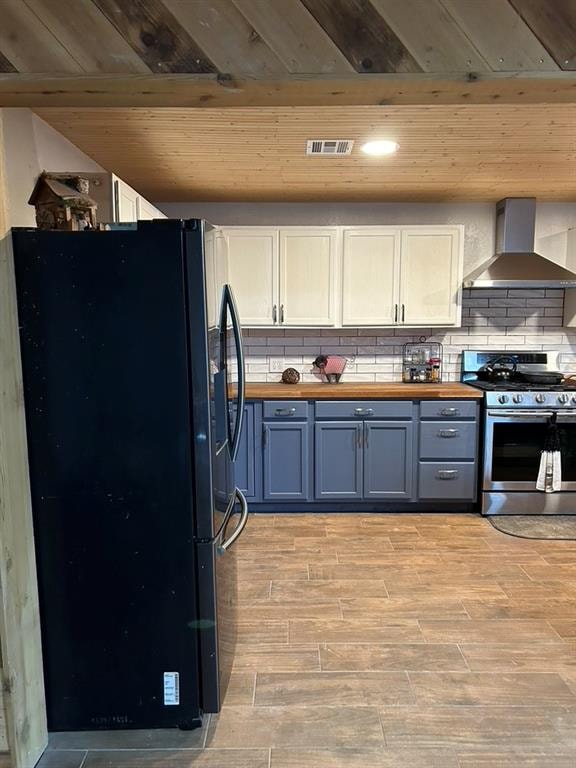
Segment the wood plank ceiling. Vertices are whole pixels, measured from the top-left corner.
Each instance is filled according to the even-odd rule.
[[[42,117],[107,168],[113,169],[153,200],[490,200],[508,194],[531,194],[544,199],[571,200],[576,193],[576,0],[0,0],[0,72],[0,102],[35,106]],[[304,155],[306,138],[353,138],[357,143],[350,158],[309,158]],[[129,101],[130,92],[145,97],[161,79],[173,93],[207,87],[194,101]],[[367,158],[358,150],[361,142],[378,137],[397,139],[401,150],[392,158]],[[70,86],[53,79],[51,87],[42,87],[45,76],[85,79],[81,101],[52,102]],[[259,101],[250,103],[249,89],[261,87]],[[419,87],[428,101],[410,102]],[[378,91],[380,81],[393,91],[390,97]],[[450,94],[450,78],[454,78],[459,91]],[[125,92],[109,97],[118,82]],[[341,106],[329,106],[343,92]],[[366,88],[372,95],[352,99]],[[490,92],[490,80],[501,84]],[[532,87],[539,98],[526,96]],[[96,109],[88,98],[107,108]]]
[[[0,71],[26,73],[228,73],[262,76],[296,73],[316,74],[337,73],[503,72],[576,70],[576,3],[572,0],[0,0]]]
[[[507,195],[530,195],[549,200],[576,199],[576,105],[495,105],[455,106],[395,106],[196,109],[176,108],[52,108],[36,110],[38,114],[102,165],[113,170],[154,201],[216,200],[223,201],[276,201],[494,200]],[[311,138],[354,139],[357,143],[350,157],[306,157],[306,140]],[[376,138],[392,138],[401,145],[397,155],[381,158],[366,157],[359,149],[359,143]]]

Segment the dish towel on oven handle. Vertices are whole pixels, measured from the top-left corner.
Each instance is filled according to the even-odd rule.
[[[561,490],[562,475],[561,464],[560,436],[557,425],[557,415],[555,412],[550,418],[543,447],[536,486],[537,490],[549,493],[555,492]]]

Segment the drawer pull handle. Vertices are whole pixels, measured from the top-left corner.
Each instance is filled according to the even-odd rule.
[[[366,415],[371,416],[374,414],[374,410],[371,408],[357,408],[355,409],[354,410],[354,414],[357,415]]]
[[[275,415],[278,416],[291,416],[295,415],[296,411],[296,407],[292,407],[290,408],[277,408],[275,411]]]
[[[443,480],[452,480],[457,478],[459,474],[458,470],[453,469],[451,470],[439,470],[436,475],[437,478]]]
[[[460,415],[460,409],[451,407],[453,408],[445,408],[439,411],[440,415],[449,416],[456,415]]]
[[[437,436],[443,438],[454,438],[460,436],[460,431],[457,429],[443,429],[438,431]]]

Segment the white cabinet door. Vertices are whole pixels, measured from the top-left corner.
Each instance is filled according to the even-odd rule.
[[[323,229],[280,230],[280,304],[279,315],[281,324],[289,326],[334,326],[336,321],[335,303],[335,285],[337,229]]]
[[[400,291],[400,324],[408,326],[452,326],[460,324],[461,307],[462,257],[462,243],[463,237],[461,227],[422,227],[415,228],[403,228],[401,246]]]
[[[387,326],[396,324],[399,314],[399,301],[398,294],[400,263],[400,230],[384,228],[379,229],[359,228],[344,231],[342,265],[342,325],[355,327],[362,326]]]
[[[228,241],[224,234],[221,230],[216,229],[214,232],[214,239],[215,247],[214,251],[215,265],[215,294],[216,322],[219,323],[222,308],[223,292],[224,287],[230,280],[228,266]]]
[[[143,197],[138,194],[137,201],[137,211],[139,220],[149,220],[167,218],[163,213]]]
[[[127,184],[117,177],[113,177],[115,222],[134,222],[138,220],[138,193]]]
[[[205,261],[206,291],[207,320],[209,329],[215,327],[218,322],[218,314],[216,284],[215,231],[211,230],[206,233],[204,240]]]
[[[244,326],[271,326],[278,321],[277,285],[278,281],[278,229],[257,229],[243,228],[241,229],[226,229],[225,233],[228,247],[228,273],[237,303],[241,321]]]

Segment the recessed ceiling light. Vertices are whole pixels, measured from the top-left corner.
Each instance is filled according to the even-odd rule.
[[[366,154],[374,156],[382,156],[392,154],[398,150],[399,146],[395,141],[389,140],[378,140],[376,141],[371,141],[365,144],[361,147],[362,151]]]

